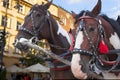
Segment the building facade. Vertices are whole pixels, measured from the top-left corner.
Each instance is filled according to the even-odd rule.
[[[28,14],[30,9],[34,4],[40,4],[49,2],[46,0],[9,0],[7,9],[6,10],[6,5],[7,3],[3,0],[1,0],[0,5],[0,29],[3,29],[5,25],[4,26],[5,21],[5,17],[7,14],[7,20],[6,31],[8,32],[6,40],[6,44],[4,53],[3,62],[4,63],[6,67],[11,65],[14,64],[19,63],[19,59],[18,58],[23,56],[20,55],[22,55],[19,50],[14,47],[13,44],[19,28],[20,28],[24,21],[24,17]],[[54,4],[52,4],[49,9],[49,10],[55,19],[62,25],[65,30],[69,31],[73,26],[73,21],[74,21],[70,13],[64,9]],[[19,4],[19,8],[18,10],[18,6]]]

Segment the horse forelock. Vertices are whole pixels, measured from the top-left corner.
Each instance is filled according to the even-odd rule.
[[[38,6],[40,5],[37,4],[33,5],[31,9],[30,10],[30,11],[35,10],[36,10],[40,7]]]
[[[75,18],[75,25],[76,23],[80,17],[84,16],[82,15],[86,16],[94,17],[95,19],[96,15],[95,15],[91,12],[87,10],[85,10],[87,11],[83,10],[73,18]],[[85,12],[85,15],[84,14]]]
[[[47,13],[47,10],[46,10],[44,5],[34,4],[36,5],[33,5],[31,9],[30,10],[30,11],[34,11],[34,10],[44,13],[44,12]]]

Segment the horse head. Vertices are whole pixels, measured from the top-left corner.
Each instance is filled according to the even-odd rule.
[[[28,50],[28,46],[23,45],[19,43],[18,45],[17,42],[24,40],[28,40],[35,41],[38,37],[39,41],[41,39],[49,39],[51,37],[50,34],[47,33],[51,33],[50,30],[51,23],[50,21],[52,18],[50,12],[49,13],[48,9],[50,6],[52,2],[53,1],[49,2],[46,4],[44,4],[40,5],[36,4],[30,9],[29,14],[25,17],[24,22],[24,23],[19,30],[17,36],[16,35],[16,40],[15,45],[18,49],[26,51],[24,50]]]
[[[86,73],[87,73],[88,77],[90,77],[89,74],[89,70],[92,70],[94,72],[97,70],[95,69],[100,70],[95,73],[99,74],[102,71],[108,71],[108,72],[114,69],[118,64],[120,62],[116,60],[118,60],[117,56],[119,55],[115,54],[109,54],[109,51],[115,49],[119,49],[119,47],[115,45],[115,43],[113,39],[113,35],[114,37],[119,44],[119,38],[116,32],[115,31],[114,26],[118,24],[117,22],[112,19],[109,18],[105,15],[99,15],[99,14],[101,11],[101,0],[98,0],[98,2],[96,6],[94,7],[92,11],[81,11],[81,13],[77,15],[74,14],[75,22],[75,26],[78,26],[76,32],[76,39],[74,48],[73,52],[74,52],[71,63],[72,67],[71,66],[72,71],[75,76],[75,77],[80,78],[86,78],[86,74],[83,74],[82,74],[81,70],[80,72],[76,72],[76,70],[78,71],[78,65],[80,71],[80,67],[85,70],[82,71]],[[116,66],[112,66],[115,64]],[[82,68],[81,65],[83,66]],[[80,59],[80,63],[79,62]],[[81,64],[80,66],[79,65],[80,64]],[[76,68],[75,66],[76,64]],[[81,77],[81,73],[82,75]]]

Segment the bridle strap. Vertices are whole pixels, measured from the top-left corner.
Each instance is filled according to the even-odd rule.
[[[83,16],[78,19],[78,20],[85,19],[92,19],[96,21],[97,22],[99,21],[97,20],[99,19],[88,16]]]
[[[82,25],[79,26],[82,26],[82,29],[79,29],[79,30],[83,30],[84,33],[84,32],[88,40],[89,43],[91,47],[93,49],[93,54],[95,58],[97,58],[99,60],[96,54],[97,53],[97,50],[98,48],[97,47],[98,46],[98,43],[97,43],[97,46],[94,45],[91,39],[89,36],[88,32],[86,31],[85,24],[84,24],[84,19],[92,19],[99,23],[98,24],[99,24],[98,27],[99,27],[100,24],[97,18],[94,18],[89,16],[85,16],[85,14],[77,20],[83,21],[82,23]],[[84,52],[85,53],[86,52],[86,53],[90,51],[85,51],[85,50],[82,51],[81,49],[80,52]],[[99,42],[100,39],[100,36],[98,37],[98,42]],[[99,28],[98,28],[98,31],[99,31]],[[100,34],[101,35],[101,34]],[[101,61],[100,62],[101,62]]]
[[[26,27],[22,27],[18,30],[21,31],[23,31],[28,33],[32,35],[32,36],[36,36],[37,38],[38,34],[38,33],[42,27],[45,23],[46,22],[41,22],[41,24],[36,32],[34,21],[33,14],[32,13],[35,11],[31,11],[31,14],[30,16],[32,21],[32,27],[33,31],[31,31],[25,28]],[[41,19],[41,21],[42,21],[42,20]]]

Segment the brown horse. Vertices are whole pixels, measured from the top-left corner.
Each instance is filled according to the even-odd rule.
[[[98,0],[98,2],[95,7],[94,7],[92,11],[81,11],[81,13],[79,14],[74,14],[75,22],[75,26],[80,26],[78,27],[77,27],[75,43],[74,49],[73,51],[74,53],[72,57],[71,66],[72,71],[75,77],[81,79],[85,79],[88,77],[92,77],[89,73],[89,71],[92,71],[99,75],[103,76],[104,79],[120,79],[120,26],[118,22],[110,18],[105,15],[99,15],[99,14],[101,11],[101,0]]]
[[[24,45],[23,45],[17,42],[24,40],[29,40],[35,42],[37,36],[38,40],[45,39],[47,40],[50,45],[51,50],[52,52],[65,58],[65,59],[69,59],[70,60],[72,56],[71,54],[64,54],[62,53],[67,53],[69,50],[70,47],[72,50],[73,44],[72,46],[73,41],[72,43],[71,38],[68,32],[63,29],[60,25],[52,16],[48,10],[48,9],[50,6],[52,2],[52,1],[46,4],[39,5],[35,5],[31,8],[30,12],[25,18],[24,23],[21,28],[18,32],[18,33],[16,37],[16,39],[15,46],[19,49],[23,51],[28,51],[28,46]],[[52,64],[53,64],[51,68],[50,73],[52,77],[52,79],[63,79],[61,80],[70,79],[76,79],[73,75],[71,71],[70,66],[64,64],[56,60],[53,60]]]

